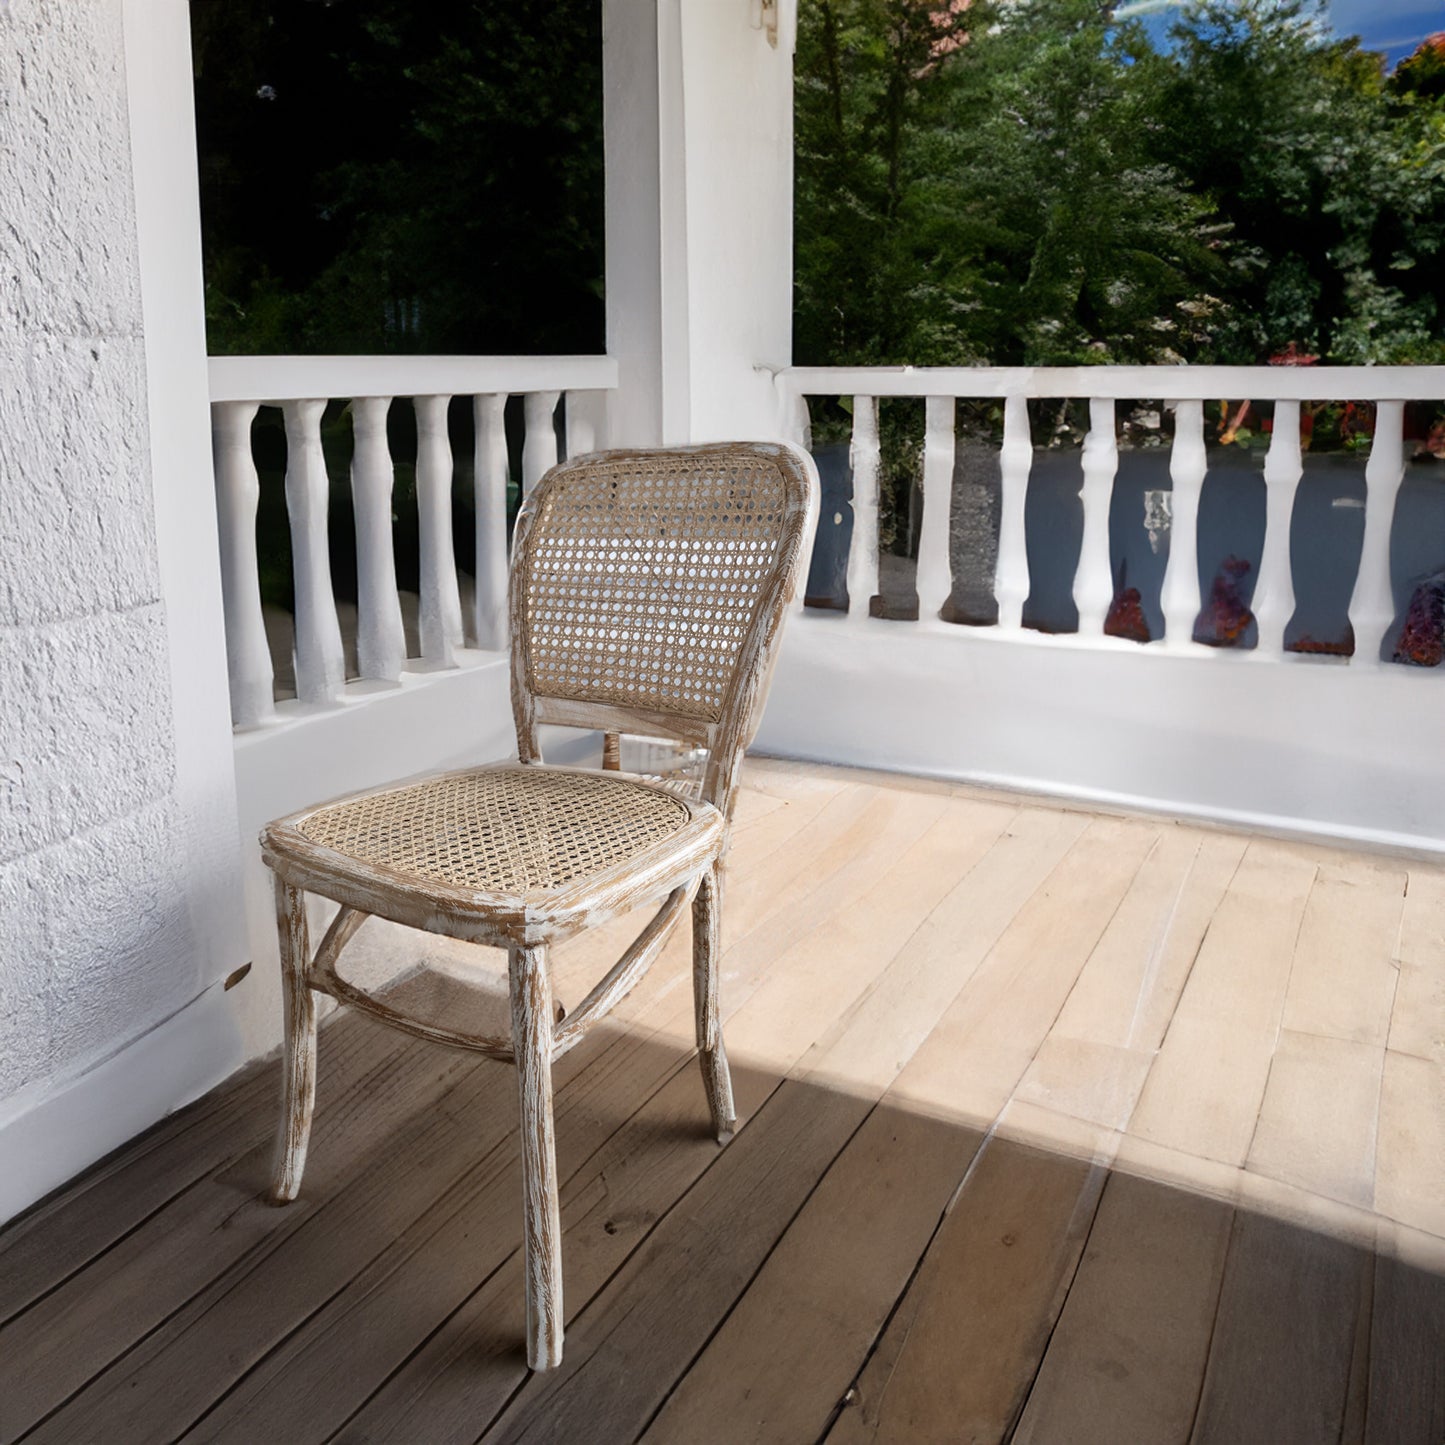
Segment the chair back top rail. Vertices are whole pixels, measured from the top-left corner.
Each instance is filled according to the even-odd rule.
[[[976,399],[1012,397],[1189,400],[1225,398],[1268,400],[1342,401],[1377,399],[1437,401],[1445,396],[1445,366],[1109,366],[1091,367],[789,367],[776,372],[779,385],[796,395],[904,397],[943,396]]]
[[[336,397],[513,394],[541,391],[609,390],[618,385],[618,364],[615,358],[604,356],[213,356],[208,363],[212,403],[245,402],[272,404],[293,400]]]

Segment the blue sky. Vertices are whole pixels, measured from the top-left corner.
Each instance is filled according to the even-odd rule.
[[[1385,52],[1391,65],[1415,49],[1426,36],[1445,30],[1445,0],[1329,0],[1329,18],[1337,34],[1360,36],[1366,48]],[[1167,31],[1172,10],[1176,7],[1172,0],[1142,0],[1130,5],[1127,0],[1118,13],[1132,12],[1140,16],[1151,33],[1161,40]]]

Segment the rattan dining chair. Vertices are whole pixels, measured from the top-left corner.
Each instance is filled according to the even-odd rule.
[[[318,991],[414,1034],[516,1063],[519,1077],[528,1363],[536,1370],[560,1363],[563,1333],[561,1246],[551,1067],[640,980],[691,903],[696,1033],[704,1084],[717,1139],[726,1143],[737,1123],[718,1016],[720,873],[742,757],[757,728],[788,604],[796,591],[817,509],[818,481],[811,458],[780,444],[725,444],[694,448],[602,453],[562,463],[535,485],[516,522],[510,578],[511,690],[519,762],[450,772],[333,800],[272,823],[262,832],[262,854],[275,876],[285,1019],[284,1096],[271,1198],[284,1204],[299,1193],[314,1103]],[[483,1037],[409,1015],[340,975],[338,959],[359,926],[370,916],[508,950],[510,1037]],[[539,723],[666,736],[708,749],[700,799],[630,774],[545,766],[537,742]],[[618,961],[560,1024],[555,1020],[548,946],[637,907],[661,907]],[[306,892],[342,905],[313,955],[307,938]]]

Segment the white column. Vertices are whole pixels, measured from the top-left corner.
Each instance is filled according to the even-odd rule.
[[[398,682],[405,663],[406,647],[396,579],[392,519],[394,469],[387,436],[387,419],[392,400],[388,397],[353,398],[352,411],[354,445],[351,478],[356,530],[358,582],[358,670],[361,677]]]
[[[936,619],[952,591],[950,551],[950,531],[955,450],[955,402],[953,397],[931,397],[926,400],[926,425],[923,464],[923,517],[919,546],[916,584],[919,600],[919,620]]]
[[[414,398],[417,426],[417,454],[416,487],[419,522],[420,583],[419,628],[422,659],[430,669],[455,666],[455,650],[463,645],[463,628],[452,529],[452,498],[453,462],[447,423],[450,396],[426,396]]]
[[[750,24],[747,0],[602,0],[603,120],[606,169],[607,351],[620,362],[612,438],[616,445],[675,444],[771,435],[775,413],[770,370],[788,365],[791,356],[793,175],[791,23],[795,0],[783,0],[778,46]]]
[[[1003,438],[1000,456],[1001,492],[1000,525],[995,584],[995,593],[999,609],[998,626],[1017,630],[1022,624],[1022,609],[1031,589],[1026,544],[1026,498],[1033,457],[1032,439],[1026,397],[1010,395],[1005,402]]]
[[[330,571],[327,526],[329,486],[319,426],[327,403],[323,398],[287,401],[283,407],[288,454],[285,486],[292,544],[295,603],[295,667],[298,698],[305,702],[324,703],[338,700],[345,682],[345,663]]]
[[[1354,636],[1353,664],[1379,668],[1381,645],[1396,615],[1390,570],[1390,543],[1397,496],[1404,473],[1404,402],[1380,401],[1377,406],[1375,433],[1366,470],[1367,491],[1361,559],[1349,610]]]
[[[532,488],[558,461],[554,414],[561,393],[555,391],[528,393],[524,400],[525,429],[522,462],[522,485],[524,497],[530,494]]]
[[[224,618],[232,721],[236,728],[254,728],[274,717],[272,664],[264,628],[257,556],[256,521],[260,490],[251,444],[251,427],[259,405],[250,402],[217,403],[211,408]]]
[[[1251,606],[1257,623],[1257,648],[1262,655],[1283,656],[1284,631],[1295,609],[1290,552],[1290,531],[1296,491],[1303,470],[1300,431],[1300,401],[1276,402],[1273,434],[1263,467],[1267,491],[1266,531],[1259,575]]]
[[[1161,604],[1165,622],[1165,646],[1171,650],[1184,650],[1193,646],[1193,631],[1201,606],[1197,548],[1198,513],[1207,466],[1203,401],[1179,401],[1169,467],[1172,481],[1169,549],[1161,592]]]
[[[1082,636],[1101,636],[1114,592],[1109,533],[1109,521],[1113,484],[1118,465],[1114,400],[1107,398],[1093,398],[1090,403],[1091,428],[1084,442],[1082,459],[1083,473],[1082,496],[1084,521],[1081,551],[1073,592],[1079,615],[1078,631]]]
[[[879,488],[880,448],[877,398],[855,395],[851,449],[853,525],[847,571],[847,585],[849,597],[848,619],[856,625],[869,617],[871,598],[877,590],[879,570]]]
[[[475,622],[479,649],[503,651],[508,647],[508,573],[506,512],[509,463],[504,421],[506,394],[478,395],[474,400],[476,450],[475,463],[476,569]]]

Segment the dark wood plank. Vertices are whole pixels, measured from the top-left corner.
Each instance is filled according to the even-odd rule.
[[[1097,1207],[1105,1175],[1101,1168],[996,1138],[989,1140],[922,1263],[913,1284],[827,1438],[832,1442],[891,1440],[988,1442],[1006,1439],[1024,1401],[1071,1282]]]
[[[631,1440],[641,1432],[756,1271],[838,1153],[871,1110],[868,1100],[790,1080],[782,1086],[681,1202],[661,1221],[569,1331],[566,1359],[558,1371],[528,1377],[509,1408],[484,1438],[491,1441]],[[368,1438],[345,1433],[341,1439]]]
[[[1013,1438],[1015,1445],[1118,1445],[1119,1441],[1184,1442],[1189,1438],[1207,1360],[1234,1212],[1231,1205],[1125,1174],[1110,1175],[1079,1267]]]
[[[1376,1261],[1369,1358],[1369,1379],[1365,1437],[1369,1445],[1441,1445],[1445,1440],[1445,1279],[1439,1274],[1383,1254]]]
[[[400,1401],[404,1430],[433,1442],[455,1437],[471,1440],[524,1375],[519,1162],[515,1130],[452,1190],[271,1353],[185,1438],[197,1441],[281,1439],[294,1427],[294,1400],[307,1399],[307,1431],[320,1440],[339,1428],[431,1337],[427,1354],[368,1415],[367,1433],[382,1433],[388,1405]],[[719,1155],[709,1130],[707,1105],[692,1052],[660,1044],[629,1052],[628,1067],[611,1072],[605,1097],[576,1087],[589,1057],[581,1049],[557,1064],[557,1149],[565,1175],[562,1192],[566,1300],[573,1309],[599,1287],[653,1223]],[[749,1071],[736,1079],[739,1106],[750,1112],[764,1102]],[[409,1399],[408,1383],[439,1374],[440,1382],[419,1400]]]
[[[0,1331],[0,1439],[10,1439],[29,1428],[159,1328],[194,1310],[194,1299],[306,1224],[319,1203],[335,1196],[349,1176],[374,1174],[379,1160],[400,1160],[420,1148],[420,1137],[406,1137],[415,1118],[428,1116],[448,1090],[477,1071],[477,1057],[457,1055],[388,1031],[379,1034],[370,1067],[346,1087],[340,1078],[322,1094],[302,1199],[282,1210],[269,1206],[262,1197],[269,1173],[272,1143],[258,1145],[222,1173],[198,1182],[81,1272]]]
[[[166,1118],[0,1231],[0,1326],[93,1260],[200,1179],[272,1137],[279,1107],[279,1066],[274,1058],[255,1062],[203,1098]],[[329,1018],[320,1031],[319,1056],[321,1075],[349,1087],[373,1062],[381,1025],[363,1016],[342,1013]]]
[[[729,1441],[801,1441],[819,1438],[916,1267],[984,1137],[979,1130],[884,1104],[877,1108],[840,1155],[758,1277],[676,1389],[644,1438],[686,1445],[708,1438],[725,1419]]]
[[[1287,1222],[1240,1210],[1235,1219],[1212,1344],[1192,1440],[1201,1445],[1234,1445],[1243,1440],[1269,1441],[1274,1445],[1313,1445],[1342,1438],[1358,1329],[1365,1328],[1374,1266],[1368,1251]]]

